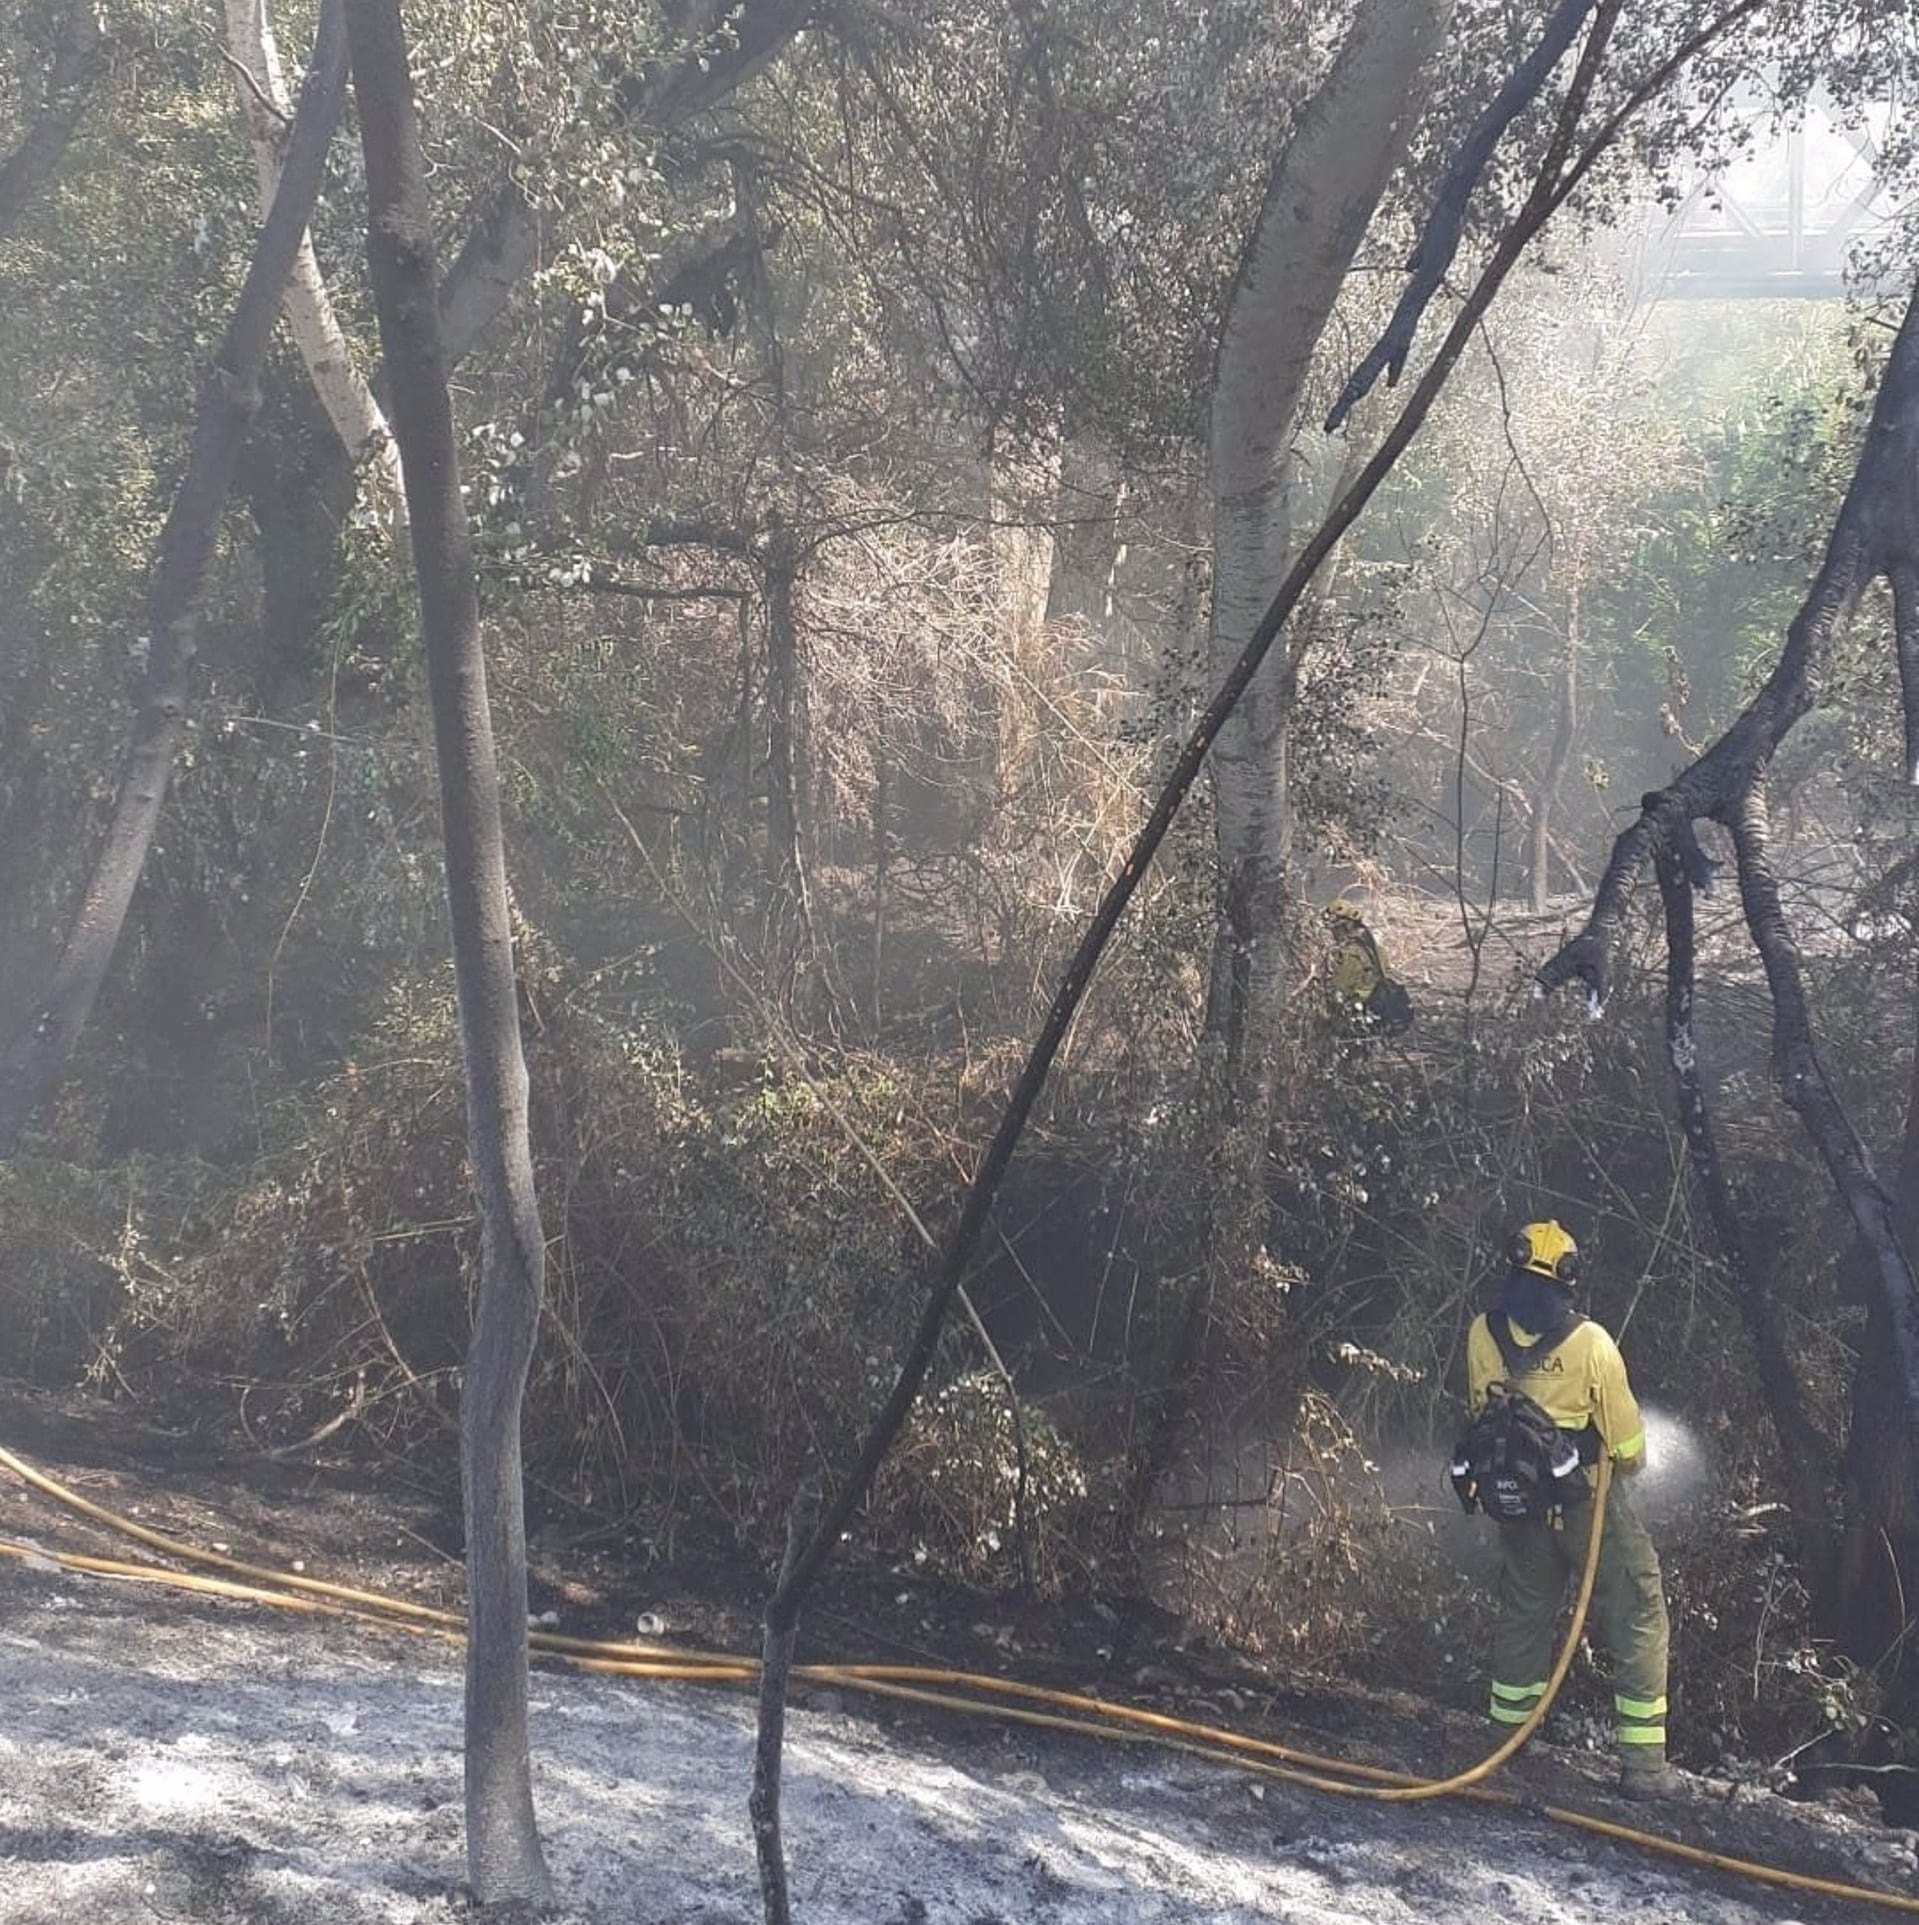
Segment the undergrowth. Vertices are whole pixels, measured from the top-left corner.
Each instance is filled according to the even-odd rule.
[[[1071,1343],[1057,1294],[1044,1395],[1031,1392],[1035,1353],[1012,1353],[1021,1393],[961,1316],[858,1525],[866,1549],[939,1578],[1051,1595],[1143,1589],[1197,1628],[1284,1667],[1344,1668],[1480,1707],[1492,1613],[1489,1548],[1451,1511],[1441,1469],[1458,1406],[1457,1355],[1510,1223],[1548,1212],[1571,1222],[1589,1262],[1584,1304],[1620,1335],[1642,1398],[1685,1411],[1703,1450],[1703,1481],[1661,1530],[1672,1613],[1674,1731],[1682,1757],[1746,1760],[1755,1773],[1877,1715],[1872,1685],[1822,1647],[1781,1516],[1767,1507],[1769,1438],[1729,1285],[1691,1206],[1681,1144],[1659,1105],[1657,1028],[1629,990],[1607,1026],[1493,988],[1470,1029],[1429,1015],[1416,1046],[1329,1043],[1302,1008],[1289,1035],[1267,1250],[1211,1300],[1187,1436],[1142,1508],[1130,1496],[1146,1414],[1164,1398],[1193,1283],[1190,1107],[1170,1082],[1145,1102],[1137,1063],[1123,1062],[1125,1135],[1111,1134],[1114,1051],[1093,1038],[1040,1124],[1048,1158],[1029,1165],[1006,1247],[1034,1293],[1077,1287],[1037,1257],[1049,1213],[1066,1258],[1125,1199],[1128,1235],[1080,1267],[1133,1265]],[[671,1041],[553,975],[529,984],[527,1036],[547,1259],[545,1319],[526,1404],[526,1459],[539,1501],[612,1523],[666,1553],[696,1522],[770,1557],[801,1475],[843,1470],[886,1392],[923,1300],[929,1259],[903,1201],[938,1235],[1014,1059],[1004,1051],[912,1057],[843,1051],[798,1070],[780,1052],[688,1061]],[[440,972],[397,988],[341,1068],[264,1114],[261,1154],[237,1169],[155,1157],[97,1168],[23,1159],[0,1172],[0,1325],[16,1372],[226,1412],[260,1446],[353,1448],[456,1475],[460,1372],[476,1265],[450,977]],[[1750,1111],[1737,1126],[1781,1223],[1779,1315],[1828,1433],[1843,1423],[1851,1325],[1833,1290],[1817,1182],[1778,1150],[1778,1118]],[[1608,1721],[1603,1660],[1580,1662],[1557,1729],[1592,1736]],[[1097,1174],[1062,1235],[1049,1171]]]

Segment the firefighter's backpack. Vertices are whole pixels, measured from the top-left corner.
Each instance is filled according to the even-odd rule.
[[[1411,1028],[1415,1019],[1413,1003],[1409,993],[1399,981],[1383,976],[1365,999],[1364,1008],[1370,1026],[1380,1034],[1388,1037],[1401,1035]]]
[[[1560,1428],[1543,1408],[1508,1379],[1490,1384],[1484,1406],[1454,1448],[1450,1479],[1465,1511],[1479,1510],[1499,1522],[1557,1522],[1589,1497],[1578,1433]],[[1571,1332],[1580,1318],[1523,1349],[1499,1330],[1505,1319],[1495,1311],[1487,1321],[1512,1376],[1521,1360],[1542,1359]]]
[[[1412,998],[1403,984],[1389,974],[1380,947],[1372,932],[1360,924],[1348,942],[1359,953],[1367,982],[1363,993],[1358,998],[1358,1013],[1352,1027],[1367,1035],[1391,1037],[1402,1035],[1414,1025],[1415,1013]]]

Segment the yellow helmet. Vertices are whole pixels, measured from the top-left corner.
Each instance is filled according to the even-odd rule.
[[[1364,919],[1360,908],[1348,899],[1338,898],[1327,904],[1323,914],[1329,923],[1362,923]]]
[[[1575,1239],[1556,1221],[1550,1219],[1525,1225],[1515,1236],[1509,1255],[1515,1267],[1566,1285],[1575,1283],[1579,1270],[1579,1253]]]

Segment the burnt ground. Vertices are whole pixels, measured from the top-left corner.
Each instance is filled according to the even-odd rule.
[[[1400,1692],[1346,1680],[1270,1675],[1233,1652],[1191,1644],[1165,1616],[1093,1602],[1035,1605],[936,1586],[898,1572],[845,1565],[830,1572],[804,1623],[801,1658],[924,1663],[1097,1693],[1333,1756],[1434,1776],[1465,1768],[1490,1748],[1479,1720]],[[157,1531],[255,1562],[458,1609],[458,1511],[436,1490],[348,1463],[247,1455],[111,1403],[37,1393],[0,1379],[0,1442],[91,1500]],[[1914,1834],[1880,1827],[1859,1791],[1807,1803],[1700,1778],[1685,1805],[1648,1814],[1611,1796],[1607,1760],[1537,1744],[1497,1783],[1517,1796],[1512,1820],[1558,1836],[1558,1859],[1569,1862],[1565,1836],[1530,1809],[1555,1804],[1815,1877],[1919,1891]],[[540,1531],[532,1561],[532,1608],[575,1636],[632,1637],[637,1630],[694,1648],[752,1653],[769,1574],[749,1561],[712,1552],[644,1563],[621,1549]],[[1095,1753],[1120,1753],[1119,1800],[1150,1753],[1028,1733],[950,1714],[801,1689],[794,1701],[861,1734],[854,1744],[938,1757],[954,1770],[989,1771],[1022,1759],[1077,1797],[1097,1797]],[[335,1635],[266,1611],[82,1579],[62,1579],[60,1605],[190,1642],[210,1618],[251,1620],[256,1641]],[[1233,1794],[1235,1811],[1327,1813],[1326,1830],[1359,1852],[1373,1825],[1404,1854],[1423,1836],[1408,1827],[1453,1824],[1466,1806],[1377,1808],[1249,1782]],[[1645,1917],[1804,1920],[1863,1916],[1861,1907],[1703,1873],[1697,1902],[1666,1897],[1639,1911]],[[0,1538],[117,1559],[145,1554],[0,1472]],[[0,1559],[0,1629],[24,1648],[61,1640],[42,1574]],[[415,1664],[416,1642],[378,1632],[352,1634],[376,1666],[390,1644],[395,1668]],[[1387,1919],[1390,1907],[1353,1898],[1345,1908],[1281,1910],[1280,1917]],[[166,1918],[220,1920],[250,1916],[188,1894]],[[1111,1909],[1109,1918],[1240,1918],[1239,1911]],[[1427,1920],[1473,1915],[1428,1904]],[[1063,1905],[1032,1917],[1079,1917]],[[1576,1888],[1598,1873],[1561,1876]]]

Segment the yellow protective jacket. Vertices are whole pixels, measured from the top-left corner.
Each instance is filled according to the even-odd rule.
[[[1362,1005],[1372,992],[1388,975],[1382,955],[1375,940],[1366,934],[1355,933],[1343,938],[1334,950],[1331,965],[1331,989],[1335,998]]]
[[[1544,1409],[1560,1428],[1573,1431],[1592,1430],[1600,1448],[1610,1453],[1617,1469],[1631,1474],[1644,1464],[1644,1424],[1617,1344],[1601,1325],[1588,1319],[1581,1321],[1541,1363],[1522,1370],[1510,1381]],[[1471,1324],[1466,1347],[1469,1415],[1476,1417],[1485,1404],[1489,1386],[1510,1376],[1484,1312]],[[1512,1333],[1522,1347],[1535,1341],[1535,1333],[1515,1324]]]

